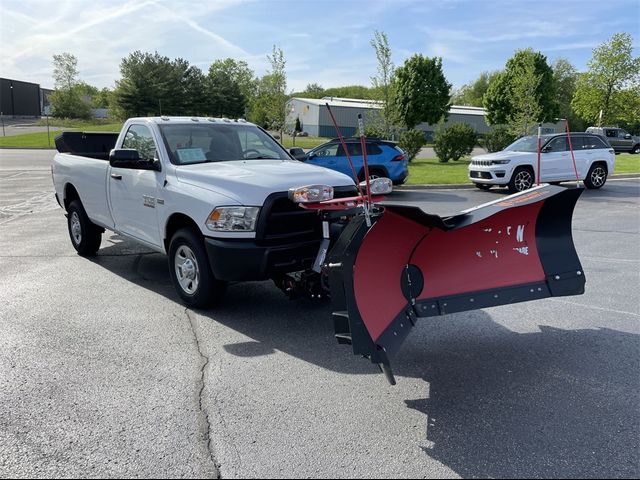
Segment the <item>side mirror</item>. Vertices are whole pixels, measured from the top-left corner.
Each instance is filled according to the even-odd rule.
[[[627,133],[628,134],[625,134],[624,138],[626,139],[630,139],[632,138],[631,134]]]
[[[289,148],[289,152],[295,159],[299,160],[303,160],[306,158],[306,154],[302,148],[296,148],[298,147],[294,148]]]
[[[160,162],[154,159],[150,160],[144,160],[140,158],[138,150],[134,149],[112,149],[109,155],[109,162],[111,167],[144,170],[152,170],[161,171]]]
[[[549,146],[545,146],[545,147],[541,149],[542,154],[543,153],[547,153],[552,151],[551,147]]]

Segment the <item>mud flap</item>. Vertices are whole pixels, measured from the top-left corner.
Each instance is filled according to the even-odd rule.
[[[544,185],[463,212],[453,217],[440,217],[409,206],[385,205],[382,213],[375,217],[373,225],[368,229],[362,214],[353,218],[331,250],[327,262],[336,337],[339,343],[351,344],[354,354],[364,356],[380,366],[391,384],[395,383],[390,363],[419,317],[427,317],[557,296],[584,294],[585,277],[573,243],[571,228],[573,210],[583,189]]]

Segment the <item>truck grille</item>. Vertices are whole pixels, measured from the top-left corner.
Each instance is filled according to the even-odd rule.
[[[285,244],[308,241],[320,240],[322,233],[321,219],[316,210],[306,210],[289,200],[287,192],[279,192],[271,195],[267,198],[260,214],[257,227],[256,236],[257,243],[265,245]],[[335,187],[334,192],[334,198],[342,198],[357,195],[356,186],[351,187]]]

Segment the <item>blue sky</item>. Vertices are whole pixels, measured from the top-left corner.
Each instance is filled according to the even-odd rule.
[[[438,0],[354,0],[350,1],[230,0],[189,1],[177,0],[41,0],[0,0],[0,76],[39,83],[44,87],[52,87],[52,54],[66,52],[77,56],[81,79],[100,88],[113,86],[119,75],[119,60],[134,50],[155,51],[170,57],[182,57],[206,71],[212,60],[229,57],[247,61],[258,76],[264,74],[268,66],[266,56],[275,44],[283,49],[287,63],[288,90],[300,90],[313,81],[327,87],[355,84],[370,85],[370,77],[376,73],[376,59],[370,41],[375,30],[387,32],[396,66],[414,53],[442,57],[446,78],[456,87],[472,81],[483,71],[501,69],[517,49],[530,47],[546,55],[550,63],[560,57],[568,58],[580,71],[585,69],[593,48],[618,32],[629,32],[634,38],[635,55],[640,55],[640,0],[526,1]]]

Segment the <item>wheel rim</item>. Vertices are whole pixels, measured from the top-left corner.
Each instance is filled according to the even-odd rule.
[[[174,262],[176,275],[181,288],[188,294],[191,295],[197,291],[199,283],[199,272],[198,263],[192,250],[187,246],[183,245],[178,248],[175,255]]]
[[[605,184],[607,174],[605,169],[602,167],[596,167],[592,172],[590,178],[592,184],[596,187],[600,187]]]
[[[80,244],[82,240],[82,230],[80,220],[78,214],[74,211],[71,216],[70,222],[71,228],[71,233],[75,244]]]
[[[517,191],[523,191],[531,188],[533,181],[531,173],[526,170],[524,170],[517,173],[514,182]]]

